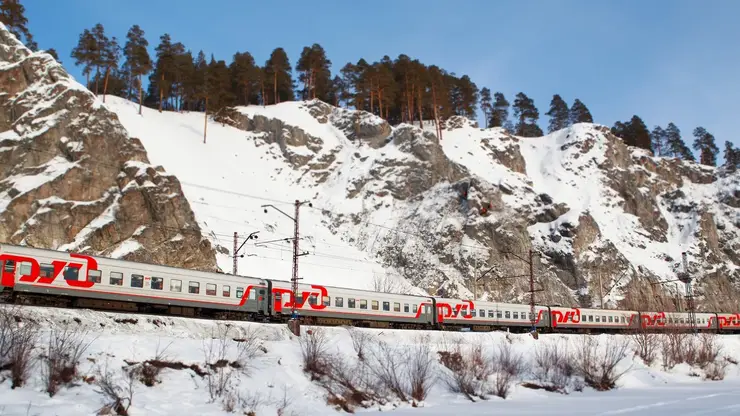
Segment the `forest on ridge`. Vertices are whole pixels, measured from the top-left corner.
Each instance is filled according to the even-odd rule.
[[[145,32],[138,24],[130,27],[123,41],[105,32],[104,26],[99,23],[81,32],[71,55],[75,65],[81,67],[88,89],[97,94],[113,94],[161,111],[206,111],[211,114],[233,106],[278,104],[285,101],[317,99],[333,105],[363,110],[383,118],[393,125],[433,120],[441,140],[445,121],[453,116],[463,116],[475,121],[479,108],[484,116],[483,127],[503,127],[513,134],[524,137],[539,137],[545,134],[539,125],[541,115],[533,99],[520,91],[512,101],[503,94],[478,85],[466,75],[458,75],[433,64],[426,64],[404,53],[394,58],[384,56],[376,60],[359,59],[356,63],[348,62],[332,73],[333,64],[323,47],[316,43],[304,47],[294,64],[283,47],[276,47],[262,65],[249,51],[235,52],[230,61],[219,60],[201,50],[195,53],[166,33],[161,35],[152,53]],[[716,166],[719,153],[715,137],[702,126],[694,128],[692,148],[688,147],[679,128],[673,122],[650,129],[640,116],[633,115],[629,120],[615,122],[610,130],[629,145],[649,150],[656,155],[694,161],[709,166]],[[584,102],[576,97],[570,106],[559,94],[554,94],[545,115],[549,117],[548,133],[582,122],[594,123],[594,118]],[[24,8],[18,0],[4,0],[0,6],[0,21],[32,50],[39,50],[29,30]],[[723,158],[726,169],[735,170],[740,163],[740,150],[725,140]],[[60,61],[54,49],[47,49],[49,53]],[[148,86],[144,89],[144,77],[148,77]]]

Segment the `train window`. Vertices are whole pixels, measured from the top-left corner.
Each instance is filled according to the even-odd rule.
[[[20,274],[22,275],[26,275],[26,276],[31,274],[31,263],[25,262],[24,262],[20,264]]]
[[[518,312],[513,312],[513,319],[519,319]],[[507,313],[507,319],[508,317],[508,311]]]
[[[143,288],[144,275],[132,274],[131,277],[131,282],[130,286],[132,287]]]
[[[173,292],[181,292],[182,290],[182,281],[178,279],[170,279],[170,291]]]
[[[101,283],[102,277],[102,272],[99,270],[88,270],[88,277],[89,281],[96,283]]]
[[[297,294],[295,298],[296,300],[296,304],[299,305],[303,304],[304,303],[304,299],[302,294],[298,295]],[[250,297],[252,296],[250,292]]]
[[[242,287],[237,287],[236,290],[235,294],[237,298],[241,299],[243,296],[244,292],[244,288]]]
[[[318,303],[318,299],[317,295],[310,295],[308,301],[309,305],[317,305]]]
[[[225,297],[230,297],[230,286],[228,285],[223,285],[222,290],[222,296]]]
[[[356,300],[353,298],[348,298],[348,308],[355,308],[355,306]]]
[[[472,317],[477,317],[477,312],[474,308],[471,312]]]
[[[66,266],[64,270],[63,275],[65,280],[78,280],[79,274],[80,269],[77,267]]]
[[[335,307],[343,307],[343,298],[341,297],[336,297],[335,300]]]
[[[594,316],[590,315],[588,317],[589,319],[588,320],[589,322],[593,322],[593,317]]]
[[[609,319],[609,323],[613,323],[613,318],[614,317],[610,316],[607,318]]]
[[[15,261],[11,260],[7,260],[5,263],[4,270],[5,268],[5,272],[13,272],[15,269]]]
[[[504,313],[505,318],[509,319],[511,317],[510,312],[511,311],[505,311],[505,315]]]
[[[371,300],[371,306],[372,310],[378,310],[379,308],[379,302],[376,300]]]
[[[394,306],[393,308],[394,312],[400,312],[401,308],[400,307],[400,303],[395,303],[394,301]]]
[[[418,308],[416,304],[412,304],[412,312],[415,313],[417,313],[415,312],[419,309]]]
[[[601,322],[600,320],[600,316],[597,315],[595,318],[595,322]]]
[[[606,316],[602,316],[602,322],[607,322]]]
[[[213,284],[210,283],[206,284],[206,295],[209,296],[216,296],[217,292],[217,284]]]
[[[52,278],[54,274],[54,269],[53,265],[49,264],[42,264],[44,263],[40,264],[40,276],[43,277],[48,278]]]
[[[625,318],[623,315],[621,318],[621,323],[626,323]]]
[[[404,304],[404,312],[407,313],[409,312],[409,304]]]
[[[384,301],[383,304],[383,311],[390,311],[390,302]]]
[[[323,304],[327,307],[331,306],[331,297],[329,296],[324,296],[323,299]]]
[[[152,276],[150,286],[151,284],[151,289],[158,290],[162,290],[163,288],[163,281],[164,279],[160,277],[153,277]]]
[[[191,281],[189,283],[188,293],[195,294],[199,294],[199,290],[200,284],[199,282]]]
[[[361,299],[360,302],[360,309],[367,309],[367,300]]]
[[[123,274],[118,272],[110,272],[109,279],[110,285],[115,285],[122,286],[123,282]]]

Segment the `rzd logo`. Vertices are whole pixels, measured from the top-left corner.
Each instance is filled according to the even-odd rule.
[[[31,265],[29,273],[21,275],[18,280],[25,283],[31,283],[49,285],[56,280],[66,267],[75,268],[79,277],[79,270],[86,265],[85,281],[64,279],[68,286],[83,288],[91,288],[95,283],[89,279],[89,270],[97,270],[98,265],[96,260],[90,256],[75,254],[70,254],[71,258],[84,260],[85,264],[81,263],[56,260],[51,262],[53,269],[50,276],[41,276],[41,269],[37,260],[33,258],[29,257],[8,254],[0,255],[0,262],[14,261],[17,265],[21,263],[28,263]],[[14,271],[7,271],[3,267],[1,281],[3,286],[14,286]]]

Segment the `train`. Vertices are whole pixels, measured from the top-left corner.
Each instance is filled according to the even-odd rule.
[[[366,290],[301,283],[294,295],[291,281],[201,271],[69,252],[5,244],[0,244],[0,300],[5,303],[42,306],[95,309],[122,312],[172,315],[188,317],[275,323],[286,322],[294,318],[307,325],[436,330],[536,332],[624,333],[638,331],[692,330],[721,333],[740,333],[740,313],[698,312],[693,314],[694,325],[689,312],[642,311],[554,306],[521,304],[378,292]]]

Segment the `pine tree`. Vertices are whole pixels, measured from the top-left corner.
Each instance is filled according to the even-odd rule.
[[[254,59],[248,51],[241,53],[237,53],[233,56],[233,60],[230,66],[231,75],[235,88],[235,96],[238,97],[237,102],[241,105],[249,105],[253,103],[257,103],[257,93],[259,89],[258,83],[259,79]]]
[[[90,75],[95,64],[96,50],[97,45],[94,35],[87,29],[85,29],[82,34],[80,34],[77,45],[73,49],[70,56],[75,59],[75,65],[78,66],[82,65],[83,67],[82,73],[86,76],[86,86],[89,86],[90,82]]]
[[[137,81],[139,109],[139,116],[142,112],[143,97],[142,86],[142,76],[148,73],[152,70],[152,62],[147,49],[149,44],[145,37],[145,32],[137,25],[133,25],[129,30],[126,36],[127,41],[124,47],[124,55],[126,59],[125,66],[129,69],[131,77]]]
[[[330,68],[331,62],[327,57],[324,49],[318,44],[313,44],[310,48],[305,46],[296,64],[296,71],[299,72],[299,81],[303,84],[302,97],[305,100],[317,98],[325,102],[329,100],[328,96],[332,85]]]
[[[651,139],[652,147],[656,156],[665,156],[668,150],[665,130],[659,126],[655,126],[651,134]]]
[[[593,123],[593,118],[590,112],[586,106],[579,99],[575,99],[573,104],[570,110],[569,116],[571,124],[584,123]]]
[[[166,33],[160,36],[160,43],[155,49],[157,59],[154,65],[154,70],[150,77],[150,89],[159,93],[158,108],[160,113],[165,105],[165,97],[169,100],[169,108],[175,108],[173,100],[177,85],[179,61],[178,56],[184,54],[184,46],[178,42],[173,44],[170,35]]]
[[[19,0],[2,0],[0,3],[0,22],[4,24],[7,28],[19,41],[23,41],[25,38],[25,45],[33,51],[37,50],[38,46],[34,40],[27,26],[28,24],[28,20],[25,15],[25,7],[21,4]]]
[[[514,118],[518,120],[515,129],[515,134],[524,137],[538,137],[544,135],[541,129],[537,124],[539,117],[539,113],[532,99],[521,92],[517,94],[517,95],[513,105],[514,111]]]
[[[567,105],[560,95],[555,94],[551,101],[549,111],[545,114],[550,117],[548,128],[548,134],[565,128],[569,126],[569,110]]]
[[[118,70],[118,66],[121,55],[120,47],[115,36],[104,46],[102,62],[105,69],[105,74],[103,92],[103,102],[105,102],[108,86],[109,79],[112,71]]]
[[[454,114],[466,117],[472,120],[475,116],[479,94],[478,86],[466,75],[461,76],[463,77],[457,78],[451,75],[451,82],[452,90],[455,94],[456,98],[455,102],[451,109]],[[489,93],[489,100],[490,98],[490,91]]]
[[[509,114],[509,109],[510,103],[506,99],[503,93],[497,91],[494,95],[494,103],[492,108],[490,121],[488,126],[489,128],[498,127],[503,127],[507,123]]]
[[[490,89],[486,87],[481,89],[480,98],[480,102],[481,108],[484,114],[484,122],[483,126],[487,127],[489,123],[488,122],[493,110],[492,103],[492,99]]]
[[[626,145],[637,147],[652,151],[651,140],[651,136],[647,127],[640,117],[634,115],[627,123],[617,122],[611,130],[613,134],[619,137],[624,141]]]
[[[675,157],[688,161],[694,161],[695,159],[691,151],[686,145],[681,136],[680,130],[678,128],[675,124],[671,122],[667,126],[665,130],[665,140],[666,154]]]
[[[727,170],[731,172],[736,171],[740,162],[740,149],[735,149],[732,143],[728,141],[725,142],[724,158],[725,160],[724,165]]]
[[[46,51],[46,52],[52,56],[57,62],[61,64],[62,62],[59,58],[57,51],[53,48],[51,48]]]
[[[719,150],[716,145],[714,136],[708,132],[702,127],[698,127],[694,129],[693,133],[695,140],[692,147],[700,153],[700,164],[711,166],[716,166],[716,160]]]
[[[97,23],[91,31],[92,36],[95,42],[93,52],[93,64],[96,68],[95,81],[95,95],[99,95],[99,88],[101,72],[101,68],[105,68],[107,64],[107,49],[110,41],[106,35],[103,25],[101,23]]]
[[[271,87],[267,89],[272,93],[271,102],[275,104],[286,101],[290,101],[294,100],[294,91],[293,81],[291,73],[291,66],[287,55],[283,48],[275,48],[271,54],[265,65],[265,73]]]

